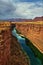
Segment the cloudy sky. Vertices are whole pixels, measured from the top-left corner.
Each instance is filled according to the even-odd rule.
[[[0,19],[4,19],[15,18],[22,18],[29,19],[33,18],[37,16],[43,16],[43,12],[42,14],[43,10],[43,0],[0,0]]]

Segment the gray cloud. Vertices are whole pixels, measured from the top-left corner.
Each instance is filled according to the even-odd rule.
[[[0,19],[13,18],[33,18],[37,16],[42,16],[43,15],[42,10],[43,12],[43,4],[40,2],[34,3],[30,2],[32,3],[28,2],[19,2],[19,0],[0,0]]]
[[[12,6],[14,5],[10,2],[11,3],[6,2],[6,3],[2,1],[0,1],[0,20],[2,18],[6,18],[10,17],[14,15],[14,11],[16,10],[15,6]]]

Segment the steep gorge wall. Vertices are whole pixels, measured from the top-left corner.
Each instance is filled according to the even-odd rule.
[[[43,24],[16,24],[16,27],[18,31],[19,31],[25,36],[32,41],[35,46],[42,52],[43,52]]]
[[[11,33],[10,28],[6,30],[0,30],[1,31],[0,34],[0,65],[8,65],[8,61],[10,58],[10,49],[11,37]],[[1,25],[0,27],[1,29]]]
[[[36,34],[40,36],[41,33],[42,35],[43,31],[43,24],[39,25],[41,24],[16,24],[16,26],[17,30],[21,32],[22,34],[26,36],[31,34],[35,35]]]

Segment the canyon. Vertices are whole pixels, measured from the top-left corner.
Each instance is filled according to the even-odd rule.
[[[43,21],[37,21],[37,22],[8,22],[6,21],[6,22],[0,22],[0,32],[1,32],[1,29],[6,30],[6,29],[9,29],[11,27],[11,25],[15,25],[17,30],[23,35],[25,36],[33,42],[33,45],[35,45],[40,50],[41,53],[43,53]],[[7,27],[5,27],[6,25]],[[1,26],[1,25],[3,25]],[[2,27],[3,26],[3,27]]]
[[[19,22],[14,21],[16,22],[12,21],[13,22],[7,21],[0,21],[0,65],[28,65],[29,64],[29,60],[27,60],[27,57],[25,53],[23,52],[22,51],[21,47],[19,43],[16,38],[17,37],[12,36],[12,31],[11,33],[12,29],[12,25],[14,29],[14,26],[17,30],[20,36],[23,36],[30,40],[35,47],[43,54],[43,16],[40,20],[38,16],[38,19],[37,17],[33,20],[35,21],[32,21],[28,20],[30,21],[27,20]],[[26,21],[27,21],[27,22],[26,23]]]
[[[5,23],[1,22],[0,23],[0,65],[29,65],[29,59],[28,61],[27,56],[23,51],[19,43],[20,42],[18,42],[16,37],[12,36],[11,28],[11,24],[8,22],[3,22]]]

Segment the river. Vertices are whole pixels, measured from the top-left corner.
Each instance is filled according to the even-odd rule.
[[[33,51],[32,51],[30,47],[26,45],[25,38],[21,37],[17,32],[15,28],[12,30],[12,35],[16,37],[17,37],[17,39],[23,49],[27,54],[30,59],[30,65],[42,65],[41,62],[42,61],[38,59],[40,58],[36,58]]]

